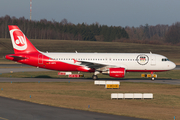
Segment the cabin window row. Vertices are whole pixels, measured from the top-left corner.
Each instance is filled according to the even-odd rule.
[[[92,59],[88,58],[74,58],[76,59],[72,58],[54,58],[49,60],[77,60],[81,61],[79,60],[84,61],[88,61],[86,60],[93,61],[107,61],[108,59],[97,59],[93,58],[95,59],[90,58]],[[110,62],[111,61],[138,61],[138,59],[109,59]]]
[[[169,61],[169,59],[165,58],[163,58],[162,61]]]

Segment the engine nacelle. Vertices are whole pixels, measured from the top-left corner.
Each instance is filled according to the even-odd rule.
[[[123,78],[125,75],[125,68],[109,68],[109,76],[112,77],[119,78]]]

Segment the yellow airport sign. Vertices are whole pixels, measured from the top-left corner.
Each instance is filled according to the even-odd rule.
[[[118,89],[119,88],[119,84],[106,84],[106,86],[104,87],[108,88],[115,89],[113,88]]]
[[[157,74],[155,74],[151,75],[155,78],[157,78]]]
[[[153,76],[151,74],[147,74],[147,78],[151,78]]]
[[[146,75],[145,74],[141,74],[141,77],[146,77]]]
[[[157,78],[157,74],[141,74],[141,77],[148,78]]]

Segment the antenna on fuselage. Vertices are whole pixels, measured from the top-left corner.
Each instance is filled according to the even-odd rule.
[[[75,53],[78,53],[76,50]]]
[[[151,50],[150,53],[151,54],[152,54]]]

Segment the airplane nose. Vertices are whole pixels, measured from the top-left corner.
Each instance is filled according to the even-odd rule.
[[[172,69],[176,68],[176,64],[172,62],[170,65],[171,70]]]

